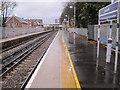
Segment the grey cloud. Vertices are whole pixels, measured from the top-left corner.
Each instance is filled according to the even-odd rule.
[[[45,23],[53,23],[54,21],[54,19],[59,18],[62,12],[63,7],[62,3],[58,2],[60,3],[56,2],[18,2],[17,1],[18,5],[15,10],[14,13],[17,13],[15,14],[21,17],[28,18],[41,18],[45,20]]]

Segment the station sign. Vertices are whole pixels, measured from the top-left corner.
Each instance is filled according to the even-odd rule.
[[[109,5],[99,10],[99,21],[102,22],[112,20],[117,20],[118,12],[118,3],[120,2],[116,2],[114,3]]]
[[[74,19],[71,19],[70,22],[74,22]]]

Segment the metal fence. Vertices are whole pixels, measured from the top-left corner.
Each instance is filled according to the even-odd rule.
[[[88,33],[87,35],[88,31],[87,28],[68,28],[68,31],[74,32],[81,35],[88,37]]]
[[[100,42],[104,44],[107,44],[107,42],[109,35],[109,30],[110,32],[109,28],[110,30],[110,25],[108,24],[102,24],[100,27]],[[98,25],[89,25],[88,28],[88,39],[94,40],[97,41],[98,35]],[[116,34],[117,26],[118,25],[114,24],[112,26],[112,41],[113,39],[112,45],[114,49],[116,45]],[[120,49],[120,29],[119,31],[119,51]]]
[[[14,37],[20,35],[28,34],[36,32],[43,31],[45,29],[43,28],[38,27],[40,28],[6,28],[0,27],[0,39],[5,38]]]

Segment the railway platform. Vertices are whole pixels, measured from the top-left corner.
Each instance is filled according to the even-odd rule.
[[[58,33],[51,44],[41,61],[38,66],[28,83],[26,87],[27,88],[79,88],[81,89],[78,79],[76,75],[76,73],[70,57],[66,47],[64,43],[64,41],[62,37],[62,33],[60,30]]]
[[[111,64],[105,64],[106,48],[102,47],[100,47],[100,55],[99,60],[97,60],[96,53],[96,48],[97,46],[93,43],[92,43],[83,37],[78,35],[75,35],[75,39],[73,33],[66,31],[59,31],[49,48],[45,54],[37,68],[31,78],[27,84],[25,88],[78,88],[84,90],[119,90],[120,88],[120,60],[118,63],[118,69],[116,74],[114,74],[114,52],[112,52]]]
[[[114,74],[114,68],[115,52],[113,51],[112,53],[111,60],[110,64],[106,64],[106,47],[105,47],[101,45],[100,48],[100,52],[99,59],[97,59],[97,53],[96,55],[97,49],[97,44],[93,41],[89,41],[83,36],[75,34],[75,37],[73,33],[69,32],[65,31],[67,32],[64,32],[64,36],[67,47],[70,53],[71,58],[77,74],[80,84],[83,90],[115,90],[119,90],[120,88],[120,55],[119,53],[118,60],[118,65],[117,72],[118,73]]]

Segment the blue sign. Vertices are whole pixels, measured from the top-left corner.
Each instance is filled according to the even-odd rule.
[[[118,2],[116,2],[114,3],[109,5],[99,10],[101,11],[99,12],[100,14],[101,15],[114,11],[118,9]]]
[[[99,16],[100,14],[99,19],[101,22],[111,20],[116,20],[117,18],[118,6],[118,2],[116,2],[114,3],[109,5],[99,10]]]
[[[100,21],[102,22],[103,21],[116,20],[117,18],[117,11],[112,13],[111,13],[101,16],[100,17]]]
[[[71,19],[70,22],[74,22],[74,19]]]

